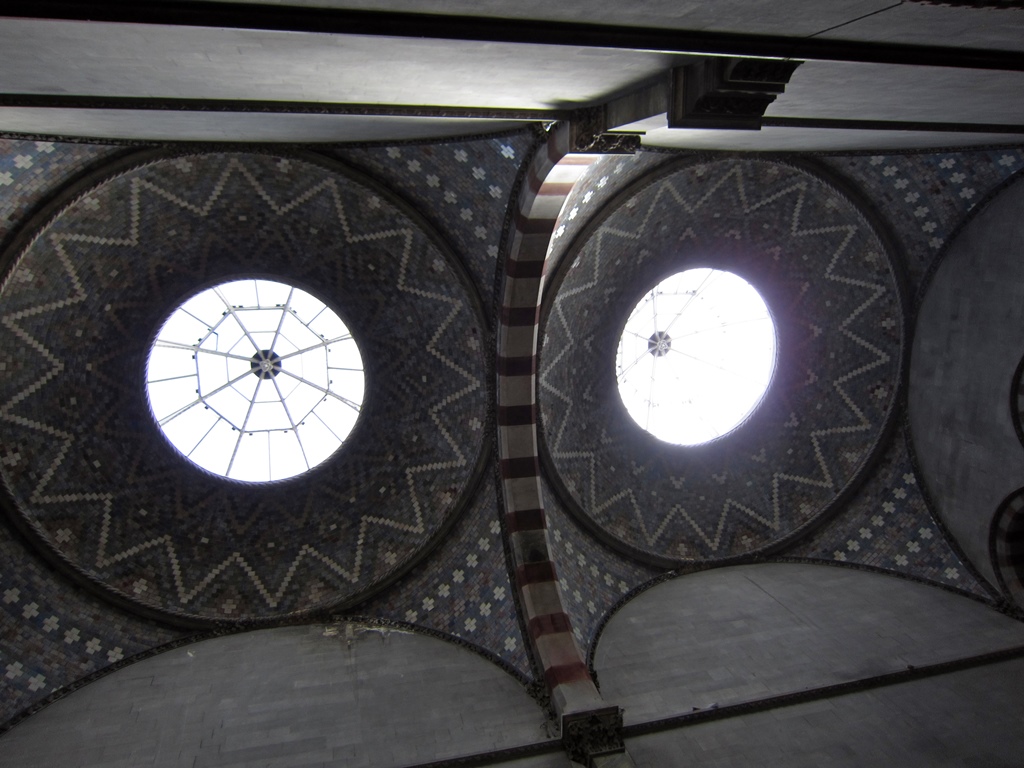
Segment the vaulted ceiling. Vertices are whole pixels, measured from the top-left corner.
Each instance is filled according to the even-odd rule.
[[[1008,684],[1024,665],[1024,525],[1020,262],[1024,159],[1024,12],[1001,0],[973,1],[498,2],[70,2],[0,3],[0,561],[0,732],[0,747],[25,765],[160,764],[458,765],[587,766],[702,764],[881,764],[997,763],[1020,752],[1020,687]],[[368,398],[345,446],[312,473],[266,486],[231,483],[194,467],[162,438],[145,400],[145,354],[164,317],[198,289],[238,276],[292,280],[336,307],[362,347]],[[630,307],[666,273],[706,265],[735,271],[759,290],[777,327],[774,380],[752,416],[724,438],[688,448],[661,443],[629,419],[615,385],[615,345]]]

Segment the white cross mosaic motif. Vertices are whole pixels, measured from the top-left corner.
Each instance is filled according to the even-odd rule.
[[[590,234],[576,242],[545,327],[540,366],[538,395],[553,462],[566,489],[590,518],[627,547],[679,562],[750,552],[807,524],[863,473],[881,426],[892,416],[902,341],[900,332],[901,301],[883,244],[857,208],[823,181],[801,170],[771,163],[728,161],[689,166],[639,189]],[[773,319],[778,327],[779,355],[787,364],[747,423],[759,426],[730,434],[728,451],[720,443],[698,474],[680,453],[667,454],[634,433],[617,398],[605,395],[601,351],[620,340],[622,326],[612,321],[632,282],[641,290],[672,267],[699,269],[713,263],[773,287]],[[635,359],[649,356],[652,327]],[[784,505],[781,500],[792,492],[798,503]],[[724,210],[739,210],[743,215],[720,217]]]
[[[442,252],[390,202],[373,196],[342,174],[303,163],[240,155],[172,159],[129,171],[96,187],[63,212],[24,255],[5,291],[0,329],[9,349],[24,350],[24,375],[5,380],[0,419],[8,444],[19,446],[3,466],[4,480],[20,487],[21,513],[47,517],[39,533],[47,544],[128,598],[166,610],[235,618],[304,608],[348,597],[400,569],[455,507],[481,445],[482,433],[468,424],[486,417],[482,346],[467,356],[468,343],[481,334],[472,306],[444,257],[442,273],[432,266]],[[240,491],[202,473],[165,472],[174,455],[146,437],[160,437],[145,396],[145,385],[127,387],[107,376],[113,358],[119,366],[147,361],[161,298],[181,299],[184,284],[232,277],[223,270],[227,262],[255,275],[290,273],[347,304],[357,334],[380,367],[371,407],[387,407],[405,427],[398,437],[363,429],[350,436],[377,446],[362,451],[373,460],[349,460],[344,451],[310,450],[302,434],[324,402],[353,422],[361,391],[328,393],[356,364],[332,358],[350,341],[342,323],[322,325],[321,303],[289,313],[275,306],[268,314],[273,330],[236,317],[262,307],[266,297],[220,299],[215,317],[189,321],[199,330],[179,340],[192,384],[189,395],[167,409],[150,393],[158,419],[172,425],[190,409],[214,431],[234,420],[222,473],[241,465],[271,466],[262,479],[281,479],[266,455],[255,460],[241,452],[246,441],[292,441],[293,470],[304,471],[325,453],[335,457],[337,471],[316,474],[298,495],[274,483],[252,490],[243,505]],[[216,390],[232,381],[224,391],[246,384],[253,393],[244,409],[212,403]],[[251,416],[265,390],[273,395],[282,424]],[[420,463],[395,463],[396,439],[415,445]],[[108,297],[132,284],[140,300],[124,303]],[[118,422],[119,434],[83,424],[109,418]],[[207,360],[218,382],[207,389],[199,369]],[[58,415],[84,425],[68,431],[49,423]],[[173,376],[151,363],[151,384]],[[106,399],[102,408],[83,405],[83,394]],[[158,578],[145,565],[154,557],[165,563]],[[73,507],[76,527],[54,519]],[[233,340],[209,335],[234,323]],[[274,340],[276,318],[291,346]],[[41,475],[28,476],[26,466],[47,466]],[[153,493],[146,490],[166,481],[171,488]],[[98,219],[90,200],[110,215]],[[285,293],[265,303],[290,303]],[[90,379],[84,390],[76,377]]]

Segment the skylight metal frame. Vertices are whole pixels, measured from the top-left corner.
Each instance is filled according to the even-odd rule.
[[[184,457],[211,473],[246,482],[266,482],[286,479],[310,470],[332,456],[352,431],[362,406],[364,383],[362,360],[356,342],[340,317],[324,302],[298,287],[275,281],[256,278],[226,282],[197,293],[170,314],[154,340],[147,363],[146,386],[151,412],[164,435]]]

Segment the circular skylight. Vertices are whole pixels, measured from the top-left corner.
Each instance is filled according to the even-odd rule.
[[[665,442],[682,445],[695,445],[718,438],[740,425],[759,404],[770,382],[775,364],[776,340],[774,325],[765,303],[753,287],[734,273],[711,269],[691,269],[670,276],[648,292],[636,306],[626,322],[617,353],[617,380],[620,393],[629,414],[642,428]]]
[[[284,283],[249,279],[221,284],[197,294],[174,311],[156,336],[147,363],[147,390],[151,410],[165,436],[188,459],[209,472],[240,481],[264,482],[296,476],[323,462],[339,448],[354,426],[362,403],[364,383],[362,361],[354,339],[337,314],[309,293]]]

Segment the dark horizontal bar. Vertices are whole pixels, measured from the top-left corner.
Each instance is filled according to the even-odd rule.
[[[548,667],[544,671],[544,678],[550,690],[564,684],[591,680],[590,674],[585,665],[581,662],[570,662],[570,663]]]
[[[776,36],[595,24],[416,13],[404,13],[248,3],[199,2],[183,0],[109,0],[94,2],[67,0],[0,1],[0,16],[43,19],[153,24],[177,26],[385,36],[407,38],[571,46],[663,52],[895,64],[1010,71],[1024,71],[1024,56],[1015,51],[1008,51]]]
[[[901,684],[910,683],[927,678],[1024,658],[1024,645],[1000,650],[957,659],[918,666],[908,665],[905,669],[863,678],[812,688],[721,706],[714,705],[710,707],[662,719],[629,725],[622,730],[626,738],[668,730],[704,722],[752,714],[759,712]]]
[[[761,120],[764,127],[803,128],[836,129],[877,131],[918,131],[922,132],[1024,134],[1024,125],[981,123],[873,120],[790,117],[766,117]]]
[[[410,768],[480,768],[497,765],[502,763],[523,760],[533,757],[562,751],[562,741],[553,739],[527,745],[507,748],[489,752],[459,757],[449,757],[436,761],[418,764]]]
[[[546,528],[546,517],[543,509],[529,509],[525,510],[517,510],[507,515],[506,517],[509,533],[511,533],[542,530]]]
[[[498,406],[498,422],[500,426],[524,426],[536,424],[537,417],[536,405],[508,406]]]
[[[539,307],[520,308],[503,306],[501,309],[501,320],[505,325],[518,327],[525,326],[537,325],[539,322],[540,311]]]
[[[523,109],[422,105],[400,105],[258,100],[129,97],[0,93],[0,107],[26,107],[31,108],[209,112],[377,116],[444,118],[466,118],[504,120],[559,120],[570,116],[566,110]]]
[[[125,97],[0,93],[0,108],[76,109],[274,114],[436,118],[441,119],[473,119],[539,121],[571,119],[573,112],[565,110],[521,109],[424,105],[394,105],[293,101]],[[1024,125],[992,123],[975,123],[786,117],[765,116],[761,121],[764,127],[962,133],[1024,135]],[[547,227],[551,222],[544,221],[542,226]]]
[[[535,355],[531,355],[518,357],[508,357],[499,355],[497,363],[497,372],[503,376],[522,376],[533,375],[536,371],[536,367],[537,359]]]
[[[1024,2],[1021,0],[910,0],[908,1],[926,5],[951,6],[958,6],[963,8],[974,9],[984,8],[989,9],[1016,10],[1024,10]]]
[[[516,572],[517,581],[520,586],[532,585],[542,583],[553,582],[557,580],[557,575],[555,567],[553,563],[549,561],[530,563],[523,564],[517,567]]]
[[[540,475],[539,459],[535,456],[527,457],[507,459],[502,459],[500,463],[502,478],[507,479],[526,478]]]
[[[528,630],[532,638],[538,638],[546,635],[555,634],[572,631],[571,622],[567,614],[563,612],[541,615],[530,619],[528,626]]]

